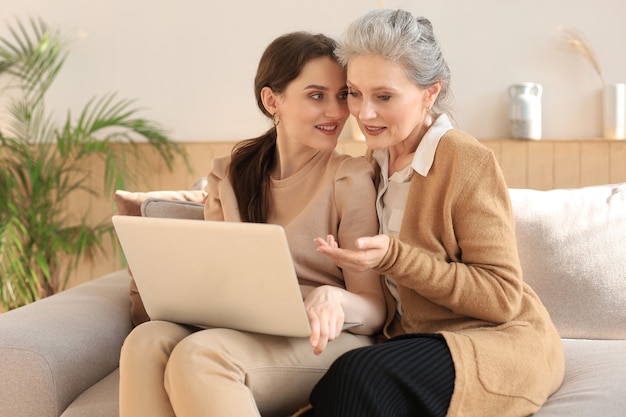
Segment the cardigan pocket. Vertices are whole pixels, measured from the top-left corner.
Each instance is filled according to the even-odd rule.
[[[496,327],[476,329],[467,333],[473,344],[476,357],[476,364],[479,380],[486,391],[499,395],[524,398],[539,406],[545,402],[553,385],[553,381],[548,362],[546,347],[542,338],[528,322],[513,321]]]

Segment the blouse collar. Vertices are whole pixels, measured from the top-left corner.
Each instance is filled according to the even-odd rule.
[[[426,177],[433,163],[437,147],[441,139],[447,131],[453,128],[451,122],[446,114],[440,114],[437,118],[425,133],[417,148],[411,165],[416,172],[425,177]]]
[[[440,114],[425,133],[416,150],[411,165],[414,171],[425,177],[426,177],[433,163],[437,147],[441,139],[448,130],[453,129],[451,122],[446,114]],[[388,166],[389,154],[388,148],[383,150],[377,150],[373,152],[373,157],[381,168]]]

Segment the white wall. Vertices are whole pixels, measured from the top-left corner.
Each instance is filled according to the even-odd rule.
[[[7,36],[6,24],[37,15],[71,39],[70,56],[51,93],[50,106],[62,117],[67,109],[79,110],[90,97],[114,91],[121,97],[137,98],[144,115],[158,121],[171,132],[172,137],[180,141],[242,139],[258,134],[269,126],[256,107],[251,86],[257,62],[264,47],[277,35],[294,30],[320,31],[337,38],[351,20],[380,4],[374,0],[153,0],[0,0],[0,35]],[[533,81],[543,84],[543,138],[585,138],[601,136],[601,82],[589,64],[558,41],[557,25],[573,26],[583,31],[595,50],[608,82],[626,82],[626,24],[626,2],[619,0],[443,0],[436,1],[383,0],[385,7],[406,9],[431,19],[452,71],[453,90],[456,98],[456,119],[458,126],[479,138],[507,137],[507,85],[523,81]]]

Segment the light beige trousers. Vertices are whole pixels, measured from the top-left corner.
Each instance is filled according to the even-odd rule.
[[[153,417],[170,416],[187,417],[217,416],[252,417],[287,416],[307,404],[310,391],[335,359],[348,350],[373,344],[373,338],[343,332],[340,337],[329,343],[327,349],[319,356],[315,356],[307,338],[290,338],[257,334],[227,329],[211,329],[196,331],[184,326],[162,321],[149,321],[135,328],[126,339],[122,348],[120,362],[120,417]]]

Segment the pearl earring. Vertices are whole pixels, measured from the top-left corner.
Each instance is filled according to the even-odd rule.
[[[432,117],[430,113],[430,107],[426,108],[426,113],[425,117],[424,122],[426,126],[430,126],[431,125],[433,121]]]

